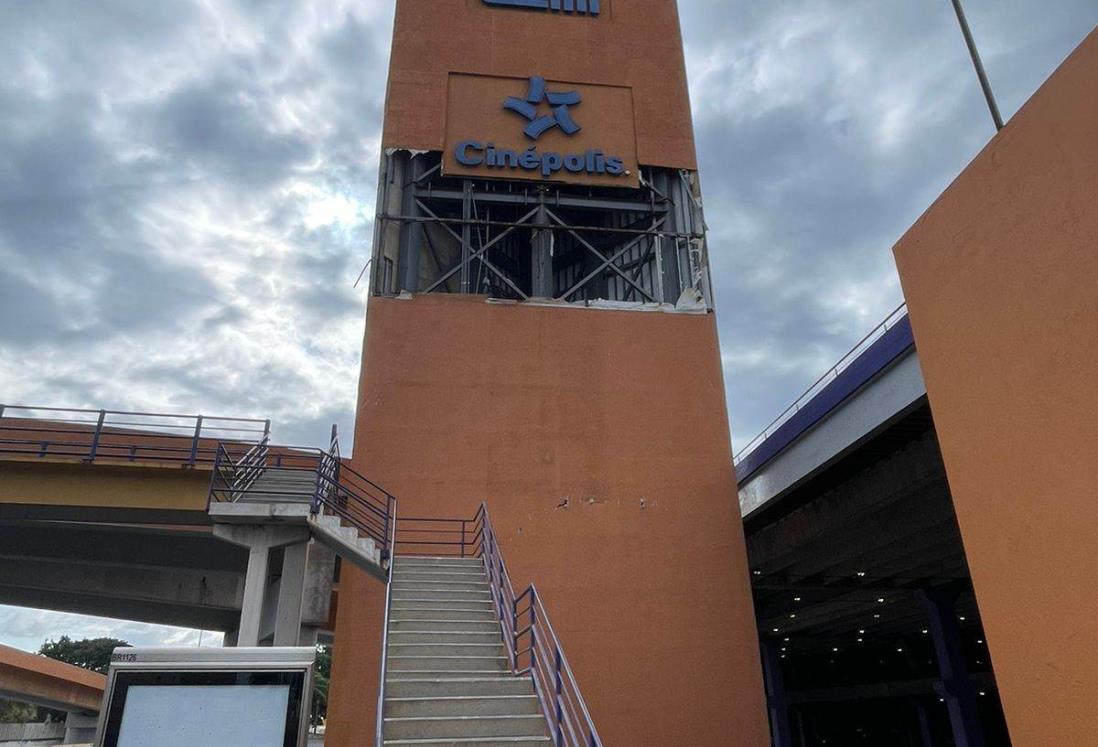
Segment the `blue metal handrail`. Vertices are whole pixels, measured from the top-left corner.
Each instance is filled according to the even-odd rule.
[[[576,680],[536,588],[533,584],[516,597],[495,533],[490,521],[486,504],[482,504],[472,523],[480,525],[482,539],[480,550],[488,576],[493,603],[504,634],[504,640],[513,673],[517,676],[530,675],[544,716],[556,747],[602,747],[602,743]]]
[[[380,667],[380,681],[376,717],[375,747],[383,747],[384,708],[387,686],[387,665],[389,641],[389,630],[392,595],[392,581],[394,560],[390,559],[387,569],[385,607],[383,627],[383,636]],[[394,497],[389,515],[391,520],[389,524],[389,547],[394,547],[397,527],[397,502]]]

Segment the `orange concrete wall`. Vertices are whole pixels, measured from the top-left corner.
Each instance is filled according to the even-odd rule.
[[[748,570],[731,457],[714,317],[486,303],[480,296],[420,296],[412,300],[370,299],[353,462],[358,469],[398,495],[403,516],[470,516],[486,498],[516,586],[536,581],[607,745],[721,747],[769,744]],[[372,730],[383,587],[343,568],[328,747],[359,745]]]
[[[448,76],[451,72],[523,78],[538,74],[552,81],[632,87],[634,95],[638,157],[642,164],[695,170],[696,160],[686,74],[676,0],[606,0],[603,15],[594,17],[486,6],[481,0],[397,0],[383,141],[385,147],[442,151],[445,137]]]
[[[1014,747],[1095,744],[1098,739],[1098,598],[1093,590],[1098,579],[1098,32],[1094,32],[998,135],[896,246],[896,255],[951,488]]]

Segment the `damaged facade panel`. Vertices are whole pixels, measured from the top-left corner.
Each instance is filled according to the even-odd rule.
[[[394,150],[386,153],[381,173],[372,270],[372,293],[390,297],[405,293],[463,293],[513,301],[547,300],[584,306],[599,306],[598,302],[676,309],[712,308],[704,221],[696,172],[641,166],[639,189],[551,183],[537,183],[444,176],[440,152]]]

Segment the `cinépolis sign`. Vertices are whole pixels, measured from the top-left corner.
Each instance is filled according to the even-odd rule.
[[[480,177],[630,186],[638,186],[632,91],[623,87],[551,83],[538,75],[523,81],[507,78],[456,74],[450,76],[444,173]]]

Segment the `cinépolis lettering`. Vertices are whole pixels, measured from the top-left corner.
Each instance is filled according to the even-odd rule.
[[[484,143],[474,140],[465,140],[456,145],[454,155],[457,162],[463,166],[473,168],[481,166],[491,169],[534,172],[539,172],[542,177],[549,178],[562,171],[575,174],[624,176],[628,173],[622,158],[605,155],[602,150],[590,149],[583,153],[565,154],[550,151],[542,152],[533,146],[523,151],[499,148],[492,143]]]

